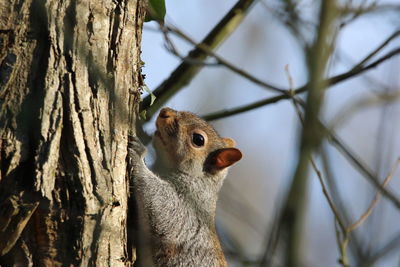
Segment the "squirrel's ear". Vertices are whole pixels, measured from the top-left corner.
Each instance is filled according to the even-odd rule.
[[[242,158],[242,154],[240,150],[235,148],[224,148],[215,151],[211,153],[210,154],[207,159],[206,162],[205,166],[207,171],[213,173],[217,171],[221,170],[232,165],[238,161]]]
[[[236,142],[231,138],[223,138],[223,140],[226,146],[229,147],[234,147],[236,146]]]

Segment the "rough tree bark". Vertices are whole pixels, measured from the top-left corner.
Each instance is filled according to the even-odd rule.
[[[89,266],[98,265],[119,266],[132,265],[134,256],[128,243],[127,224],[129,181],[126,171],[127,137],[132,126],[141,78],[140,43],[145,1],[135,0],[107,0],[103,1],[85,0],[9,0],[0,2],[0,209],[0,266]]]

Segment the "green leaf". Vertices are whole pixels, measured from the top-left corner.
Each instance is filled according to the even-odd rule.
[[[145,19],[146,22],[153,20],[161,22],[163,22],[166,13],[165,0],[148,0],[148,8],[147,13]]]
[[[150,105],[148,106],[152,106],[154,102],[156,99],[156,97],[148,87],[145,83],[142,87],[144,88],[144,90],[150,94]]]
[[[141,111],[139,115],[142,120],[146,120],[146,110],[142,110],[144,111]]]
[[[144,92],[141,90],[144,90],[149,93],[150,97],[150,105],[151,107],[156,99],[156,97],[149,88],[146,84],[145,85],[143,80],[143,84],[140,88],[140,92]],[[144,120],[146,120],[146,116],[147,112],[146,110],[142,110],[139,114],[140,118]],[[140,102],[144,101],[143,100],[141,97]]]

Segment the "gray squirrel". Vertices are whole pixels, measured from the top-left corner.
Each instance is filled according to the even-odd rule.
[[[141,236],[141,245],[147,247],[147,252],[139,253],[139,261],[142,254],[151,259],[144,265],[167,266],[227,266],[226,261],[217,236],[215,226],[215,215],[218,193],[227,174],[228,167],[241,159],[242,153],[235,146],[234,139],[220,137],[216,131],[204,120],[189,112],[179,112],[169,108],[163,108],[160,112],[156,121],[156,131],[153,138],[153,144],[155,148],[157,157],[155,162],[154,173],[147,168],[144,162],[145,148],[137,138],[132,138],[129,143],[129,157],[131,161],[135,196],[137,200],[139,221]]]

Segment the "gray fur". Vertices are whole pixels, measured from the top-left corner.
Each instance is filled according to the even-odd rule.
[[[137,138],[130,143],[129,154],[132,161],[135,193],[138,201],[139,216],[148,226],[148,232],[145,236],[148,242],[141,242],[148,245],[154,266],[226,266],[220,245],[216,235],[214,219],[218,192],[226,175],[227,171],[225,170],[213,175],[197,170],[182,172],[174,170],[164,172],[160,176],[153,173],[145,166],[144,159],[145,149]]]

